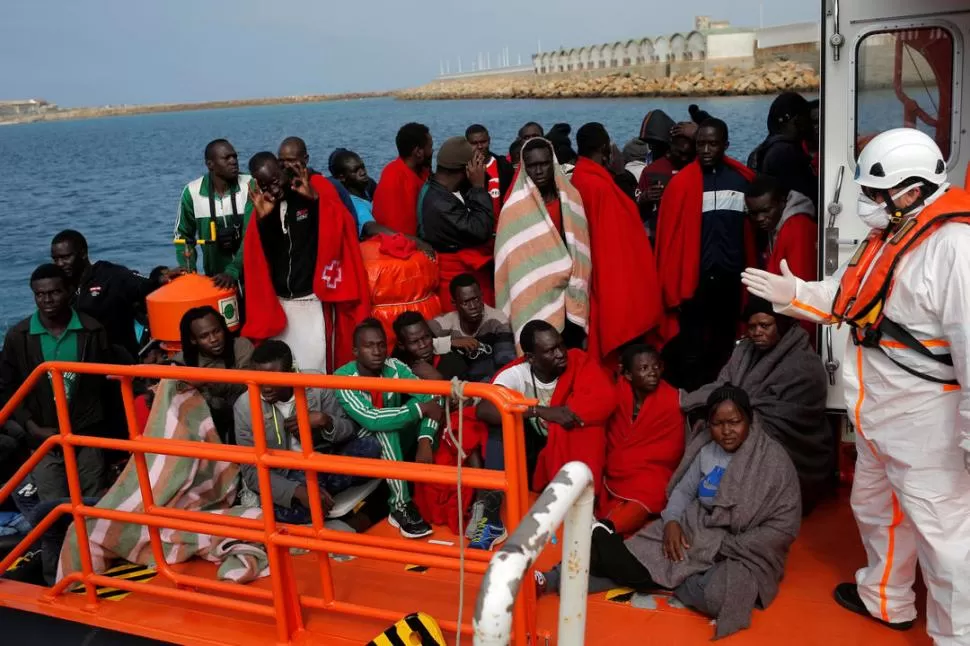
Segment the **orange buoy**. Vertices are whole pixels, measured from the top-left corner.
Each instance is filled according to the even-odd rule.
[[[236,332],[240,326],[239,304],[235,289],[218,288],[210,278],[197,274],[185,274],[175,279],[151,293],[146,299],[148,317],[152,338],[161,342],[162,348],[173,353],[181,349],[180,322],[184,314],[192,308],[209,305],[222,314],[230,330]]]

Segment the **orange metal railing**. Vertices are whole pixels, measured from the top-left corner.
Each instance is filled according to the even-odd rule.
[[[50,601],[77,583],[84,584],[89,609],[97,610],[96,586],[108,586],[223,610],[242,611],[274,619],[279,644],[292,643],[305,629],[302,608],[313,608],[391,622],[401,619],[398,611],[336,600],[328,553],[337,552],[352,556],[454,570],[459,570],[459,548],[398,539],[326,530],[316,478],[322,472],[440,484],[457,484],[457,468],[328,455],[313,452],[305,388],[348,389],[450,396],[451,384],[443,382],[159,366],[120,366],[51,361],[37,367],[0,412],[0,424],[6,421],[40,379],[51,377],[60,433],[48,438],[0,491],[0,504],[53,447],[62,447],[71,501],[58,506],[0,563],[1,575],[63,514],[73,515],[82,571],[68,575],[43,595]],[[136,423],[132,380],[139,378],[246,384],[253,412],[261,410],[259,387],[263,385],[294,387],[302,453],[267,449],[262,415],[253,415],[254,448],[145,437]],[[263,519],[248,519],[155,506],[145,453],[256,465]],[[265,544],[270,568],[270,589],[213,580],[176,572],[166,563],[159,531],[160,527]],[[492,402],[501,414],[505,471],[462,468],[462,481],[467,487],[504,490],[510,530],[515,528],[528,508],[522,414],[530,402],[517,393],[485,384],[466,383],[464,395]],[[88,517],[145,525],[148,531],[157,572],[176,587],[172,588],[111,578],[94,573],[85,521]],[[126,512],[83,505],[74,447],[90,447],[131,452],[143,501],[143,512]],[[76,435],[71,430],[63,373],[103,375],[119,380],[129,433],[128,440]],[[276,523],[269,480],[272,468],[306,470],[312,523],[309,527]],[[299,594],[293,574],[290,547],[316,552],[321,586],[321,596]],[[513,644],[525,646],[528,633],[535,634],[535,591],[527,585],[514,606]],[[484,574],[491,553],[469,549],[465,554],[465,571]],[[472,634],[471,624],[442,620],[440,624],[446,631]]]

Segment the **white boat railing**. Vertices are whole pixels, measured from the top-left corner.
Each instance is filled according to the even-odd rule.
[[[583,462],[570,462],[563,467],[546,488],[512,535],[491,560],[480,589],[473,622],[475,646],[507,646],[510,642],[512,626],[512,606],[527,572],[560,525],[564,525],[558,640],[559,646],[580,646],[584,643],[594,497],[592,472]],[[526,585],[533,585],[531,578]]]

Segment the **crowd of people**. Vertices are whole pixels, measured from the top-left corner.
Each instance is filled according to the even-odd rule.
[[[537,401],[524,415],[527,478],[539,492],[567,461],[584,461],[593,472],[597,498],[592,585],[671,588],[687,604],[718,618],[719,635],[747,626],[752,607],[771,603],[801,518],[834,489],[835,438],[825,419],[826,375],[816,351],[816,322],[829,322],[832,296],[778,297],[771,280],[817,285],[818,105],[790,92],[776,98],[768,114],[766,137],[745,164],[729,156],[729,125],[694,106],[682,121],[657,110],[647,113],[636,136],[621,148],[601,123],[544,127],[533,121],[522,126],[507,155],[494,152],[488,128],[476,123],[436,148],[428,126],[409,122],[396,133],[397,156],[374,182],[361,155],[341,147],[329,154],[325,175],[314,169],[304,140],[289,136],[273,151],[253,154],[243,174],[233,145],[221,138],[204,147],[206,174],[183,188],[176,223],[176,268],[156,268],[148,278],[106,261],[91,262],[86,239],[74,230],[60,232],[51,241],[51,259],[29,277],[38,311],[8,331],[0,364],[0,391],[5,402],[43,361],[172,362],[198,367],[370,377],[491,382]],[[314,451],[339,455],[500,469],[504,467],[500,411],[487,401],[467,402],[461,440],[443,431],[458,422],[437,397],[384,392],[309,389],[305,400]],[[468,492],[459,510],[455,488],[387,480],[388,521],[406,538],[420,538],[463,517],[471,547],[490,550],[506,538],[500,491]],[[403,311],[389,327],[372,317],[371,289],[359,242],[378,239],[382,250],[412,248],[435,260],[441,315]],[[190,309],[181,320],[181,353],[169,358],[149,336],[135,336],[147,293],[184,273],[201,271],[222,288],[236,288],[244,305],[242,330],[234,336],[219,312],[209,307]],[[116,386],[99,376],[64,374],[73,432],[124,437],[126,420]],[[0,467],[7,476],[58,427],[51,384],[43,379],[0,434]],[[340,474],[322,474],[311,487],[304,472],[275,468],[269,480],[277,521],[306,524],[315,499],[328,511],[338,495],[361,482]],[[253,446],[255,410],[241,385],[182,383],[203,398],[221,442]],[[268,448],[303,451],[294,389],[264,386],[260,410]],[[67,497],[63,458],[55,449],[17,492],[47,504]],[[81,448],[77,464],[84,496],[103,496],[124,457]],[[253,466],[242,466],[240,491],[257,495],[262,485]],[[558,570],[536,576],[542,591],[558,588]],[[139,419],[146,420],[154,400],[151,389],[139,397]],[[868,576],[849,592],[865,598]],[[860,601],[854,610],[880,617]]]

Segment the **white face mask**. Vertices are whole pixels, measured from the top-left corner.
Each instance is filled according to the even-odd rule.
[[[857,208],[857,212],[860,218],[868,227],[879,230],[886,229],[891,223],[892,217],[885,204],[880,204],[869,198],[865,194],[860,194],[858,199]],[[895,204],[899,198],[919,187],[919,184],[915,184],[903,189],[891,197]],[[923,208],[920,207],[906,214],[910,217],[915,215]]]

